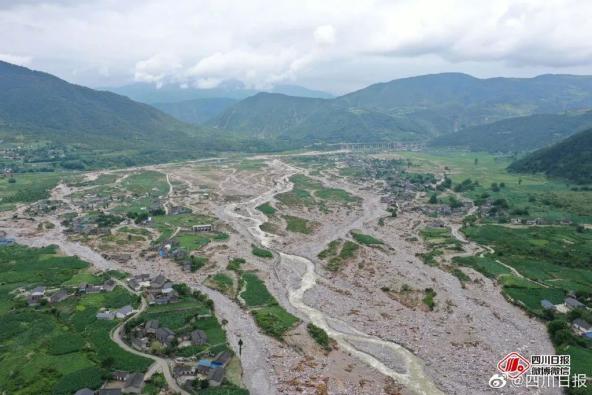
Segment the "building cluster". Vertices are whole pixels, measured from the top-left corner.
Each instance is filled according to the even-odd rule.
[[[145,383],[144,380],[144,374],[136,372],[118,371],[114,371],[111,376],[111,380],[106,381],[101,388],[95,391],[87,388],[80,389],[74,395],[110,395],[133,394],[141,394],[144,388]]]
[[[555,304],[550,301],[545,299],[540,301],[541,307],[545,310],[564,314],[577,309],[587,309],[586,305],[579,301],[573,294],[564,299],[564,302],[560,304]],[[573,330],[576,334],[587,338],[592,339],[592,324],[582,318],[577,318],[572,321],[571,326]]]
[[[54,304],[62,301],[73,295],[75,293],[81,294],[105,292],[111,292],[116,286],[116,282],[112,279],[108,279],[103,284],[95,285],[83,283],[75,290],[64,288],[49,290],[43,285],[36,287],[28,292],[26,295],[27,302],[29,306],[36,306],[42,303]]]
[[[174,288],[174,284],[161,274],[151,278],[149,274],[141,274],[131,277],[127,282],[128,286],[136,292],[143,291],[149,304],[154,305],[159,305],[179,302],[179,294]]]
[[[207,334],[202,330],[197,329],[185,334],[178,334],[169,328],[160,325],[160,321],[156,319],[152,319],[141,324],[132,329],[130,336],[132,346],[140,351],[144,351],[148,350],[153,342],[158,342],[161,347],[169,348],[174,345],[178,348],[183,348],[191,346],[199,346],[206,345],[208,341]]]
[[[203,358],[195,363],[182,362],[176,363],[173,369],[173,375],[179,384],[189,388],[192,386],[195,381],[200,381],[207,380],[210,387],[216,387],[221,385],[225,376],[227,366],[232,358],[232,354],[228,351],[224,351],[219,353],[212,358]]]

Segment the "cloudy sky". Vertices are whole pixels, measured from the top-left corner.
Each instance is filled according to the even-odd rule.
[[[412,75],[450,71],[463,71],[479,77],[502,76],[531,76],[544,73],[592,74],[592,0],[535,0],[529,1],[489,0],[393,0],[389,1],[343,0],[234,0],[119,1],[115,0],[0,0],[0,59],[53,73],[67,80],[95,87],[114,86],[140,81],[161,85],[171,83],[187,86],[212,87],[226,79],[238,79],[255,88],[267,88],[279,83],[297,84],[340,94],[373,83]]]

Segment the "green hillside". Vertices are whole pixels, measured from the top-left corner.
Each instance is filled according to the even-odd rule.
[[[301,145],[319,142],[334,142],[349,141],[353,142],[368,141],[418,140],[424,132],[418,124],[407,119],[392,116],[378,112],[359,108],[345,107],[332,100],[313,98],[294,97],[281,94],[260,93],[236,104],[228,109],[224,113],[210,121],[208,125],[226,132],[234,132],[240,135],[261,139],[275,139]]]
[[[437,147],[456,147],[465,148],[475,151],[502,152],[523,152],[535,150],[560,141],[578,132],[592,127],[592,112],[574,114],[539,114],[508,119],[464,129],[458,132],[440,136],[431,141],[430,145]]]
[[[509,166],[509,170],[519,172],[544,173],[550,176],[564,178],[580,184],[588,183],[592,183],[592,129],[578,133],[561,142],[549,147],[536,151],[521,159],[516,161]]]
[[[227,98],[202,98],[200,99],[188,100],[179,102],[157,103],[152,104],[154,107],[171,116],[181,121],[196,125],[201,124],[220,114],[229,107],[237,102],[237,99]]]
[[[375,84],[336,99],[351,106],[367,108],[391,114],[406,114],[413,117],[425,118],[427,111],[433,113],[432,117],[440,117],[441,132],[458,130],[469,126],[493,122],[502,119],[539,113],[557,113],[569,110],[588,108],[592,107],[592,77],[567,75],[543,75],[533,78],[499,78],[480,79],[461,73],[443,73],[400,79],[388,82]]]
[[[0,61],[0,130],[4,131],[4,138],[10,139],[16,135],[62,143],[77,143],[91,147],[95,146],[101,149],[151,147],[162,145],[162,141],[187,143],[191,141],[187,133],[196,133],[195,129],[147,105],[137,103],[127,98],[108,92],[97,91],[69,83],[51,75]]]
[[[458,73],[447,73],[401,79],[373,85],[355,92],[333,99],[302,98],[282,95],[260,94],[247,98],[228,108],[225,112],[209,121],[210,126],[226,132],[236,132],[252,137],[267,138],[289,138],[308,142],[327,141],[362,141],[369,142],[382,141],[425,140],[473,126],[487,124],[509,118],[522,117],[540,113],[563,113],[568,111],[592,108],[592,77],[563,75],[545,75],[534,78],[502,78],[480,79]],[[563,130],[557,134],[550,129],[548,142],[556,141],[567,134]]]

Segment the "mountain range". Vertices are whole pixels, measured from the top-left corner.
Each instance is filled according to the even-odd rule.
[[[207,125],[223,132],[237,133],[255,138],[287,138],[322,140],[351,139],[369,141],[394,141],[402,139],[424,141],[436,136],[458,131],[468,127],[490,123],[505,119],[541,113],[557,113],[592,108],[592,77],[564,75],[545,75],[533,78],[502,78],[480,79],[458,73],[443,73],[402,79],[376,84],[352,93],[332,99],[284,97],[261,94],[239,101],[209,121]]]
[[[519,172],[544,173],[549,176],[563,178],[575,182],[579,184],[592,183],[592,128],[578,133],[554,145],[536,151],[516,161],[510,165],[509,170]]]
[[[109,92],[98,91],[72,84],[46,73],[32,70],[0,61],[0,135],[9,140],[21,136],[42,141],[50,140],[61,143],[75,143],[98,148],[118,148],[116,149],[162,146],[162,141],[178,144],[193,144],[193,136],[199,133],[196,128],[179,121],[148,105],[135,102],[125,97]]]
[[[449,147],[464,148],[476,151],[501,152],[523,152],[535,150],[552,144],[562,140],[578,132],[592,127],[592,111],[558,114],[538,114],[507,119],[487,124],[470,127],[457,132],[440,136],[430,141],[430,145],[436,147]]]
[[[247,98],[216,97],[198,98],[172,103],[160,102],[151,106],[111,92],[95,90],[69,83],[49,74],[0,61],[0,138],[5,142],[52,142],[105,153],[114,150],[128,156],[137,154],[154,161],[199,156],[206,152],[228,150],[261,151],[303,147],[319,143],[408,141],[429,143],[435,146],[451,146],[479,150],[525,152],[552,144],[592,125],[592,77],[564,75],[545,75],[533,78],[502,78],[480,79],[457,73],[436,74],[402,79],[376,84],[340,97],[330,98],[292,96],[279,93],[250,92]],[[245,87],[237,82],[228,82],[215,89],[238,92]],[[159,93],[176,93],[187,90],[168,87]]]

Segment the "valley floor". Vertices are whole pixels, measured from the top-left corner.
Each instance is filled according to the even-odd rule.
[[[429,251],[422,239],[422,231],[435,220],[415,208],[423,198],[419,192],[414,198],[397,203],[398,216],[391,216],[382,200],[384,185],[376,180],[363,180],[340,176],[341,163],[319,170],[284,156],[260,156],[252,160],[220,160],[87,173],[80,183],[61,183],[52,191],[51,200],[59,203],[58,209],[32,216],[24,205],[2,215],[0,228],[19,243],[33,246],[58,245],[65,254],[78,256],[101,270],[115,269],[134,274],[159,273],[176,282],[184,282],[208,295],[214,301],[216,314],[225,325],[229,343],[238,355],[241,340],[242,381],[252,394],[296,393],[327,394],[469,394],[494,393],[487,385],[499,359],[513,350],[529,355],[555,353],[544,324],[504,298],[497,281],[469,268],[463,268],[464,282],[451,273],[450,265],[428,265],[420,258]],[[78,200],[89,193],[105,192],[112,195],[127,185],[131,175],[149,171],[163,174],[161,179],[149,179],[146,191],[136,189],[136,195],[148,194],[154,188],[166,211],[143,224],[117,225],[107,237],[93,234],[81,236],[66,231],[65,213],[87,214]],[[251,306],[245,298],[244,272],[257,274],[281,308],[298,320],[279,336],[268,335],[257,319],[257,311],[274,305]],[[478,255],[486,250],[459,233],[465,213],[439,218],[460,250],[446,249],[439,260],[450,263],[454,257]],[[159,251],[159,246],[169,238],[191,246],[191,254],[205,258],[206,264],[193,272]],[[211,220],[217,233],[198,240],[179,216],[170,213],[176,206],[191,209],[195,219]],[[331,352],[321,347],[306,332],[309,321],[325,331],[334,342]],[[246,260],[239,271],[228,268],[233,257]],[[113,235],[127,231],[140,237],[128,236],[113,242]],[[254,253],[254,246],[272,253],[270,257]],[[115,203],[104,211],[125,213]],[[442,178],[445,169],[435,168],[430,171]],[[215,279],[231,280],[223,287]],[[326,253],[332,241],[336,251]],[[344,252],[344,245],[352,247],[351,253]]]

